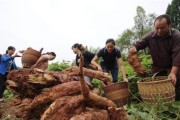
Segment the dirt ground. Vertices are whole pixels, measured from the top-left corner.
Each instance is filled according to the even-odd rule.
[[[0,102],[0,120],[24,120],[21,118],[17,118],[15,114],[15,113],[17,109],[14,105],[15,104],[13,100],[11,102],[7,102],[3,101],[5,102]],[[29,120],[39,120],[34,118],[32,119]]]
[[[10,101],[9,103],[1,102],[0,105],[0,120],[22,120],[22,119],[17,118],[14,113],[15,113],[16,110],[15,107],[11,107]]]

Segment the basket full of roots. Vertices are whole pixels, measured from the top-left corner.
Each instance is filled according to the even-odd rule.
[[[170,78],[169,80],[167,76],[155,76],[159,73],[154,74],[152,77],[145,77],[147,76],[147,72],[143,67],[140,62],[139,58],[138,58],[137,54],[138,53],[134,54],[129,53],[128,57],[128,61],[129,63],[132,67],[138,74],[138,75],[142,77],[141,79],[137,81],[138,87],[139,92],[141,97],[143,101],[147,103],[154,104],[158,102],[158,101],[162,101],[166,103],[169,103],[175,101],[175,88],[172,83]]]
[[[170,103],[174,101],[175,101],[175,88],[172,83],[170,78],[169,80],[167,77],[168,76],[157,76],[159,77],[157,77],[153,78],[155,77],[150,78],[152,77],[142,79],[137,82],[140,95],[144,102],[150,103],[153,104],[158,102],[159,101],[165,102],[166,103]]]

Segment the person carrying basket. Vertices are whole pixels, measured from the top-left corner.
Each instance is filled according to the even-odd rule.
[[[146,35],[132,47],[129,49],[129,53],[134,54],[135,54],[140,50],[145,49],[147,46],[150,50],[150,52],[152,59],[153,63],[152,64],[152,72],[155,73],[160,72],[161,75],[168,75],[168,78],[171,78],[172,82],[175,86],[175,91],[176,97],[175,95],[175,100],[180,100],[180,68],[179,70],[180,62],[180,31],[177,30],[172,28],[171,26],[171,22],[169,16],[165,14],[164,14],[157,17],[154,22],[154,27],[155,27],[154,31],[151,32]]]

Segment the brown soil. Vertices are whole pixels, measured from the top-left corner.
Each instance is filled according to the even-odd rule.
[[[16,117],[15,114],[16,108],[13,106],[11,106],[11,103],[9,103],[1,102],[0,105],[0,120],[23,120],[21,119]]]
[[[6,101],[0,102],[0,120],[24,120],[21,118],[17,118],[15,114],[17,112],[17,108],[16,105],[18,105],[22,102],[21,99],[17,98],[14,98],[9,101]],[[39,120],[35,118],[31,119],[28,120]]]

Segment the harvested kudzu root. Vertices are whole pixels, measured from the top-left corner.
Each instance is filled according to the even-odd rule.
[[[100,110],[96,109],[98,110],[91,110],[86,112],[79,115],[77,115],[73,116],[70,120],[108,120],[108,114],[107,110]]]
[[[96,78],[104,82],[110,82],[111,80],[109,76],[103,73],[99,73],[98,71],[91,70],[81,67],[80,68],[76,67],[72,67],[65,70],[61,72],[46,71],[43,73],[38,73],[32,69],[23,69],[15,71],[9,74],[8,84],[10,85],[7,87],[14,91],[15,94],[21,96],[19,100],[15,100],[13,104],[16,109],[15,111],[16,117],[19,117],[24,120],[36,119],[47,120],[95,120],[127,120],[125,119],[119,119],[120,114],[116,113],[116,104],[112,101],[104,97],[98,95],[101,91],[98,89],[93,89],[91,84],[87,84],[84,79],[84,75],[91,77]],[[107,85],[101,85],[105,87]],[[116,117],[112,117],[113,114]],[[25,99],[30,98],[32,99]]]
[[[60,97],[69,95],[74,94],[76,94],[80,92],[80,82],[78,81],[71,81],[73,82],[69,82],[57,85],[53,87],[47,92],[41,94],[35,97],[33,101],[28,105],[23,108],[23,110],[30,110],[41,104],[42,104],[46,103],[51,102]]]
[[[46,110],[43,115],[42,115],[40,120],[68,120],[73,116],[77,114],[79,114],[83,112],[85,108],[84,103],[84,99],[82,95],[78,95],[76,96],[67,96],[56,99],[49,107],[47,110],[46,108]]]
[[[85,68],[83,68],[83,74],[86,76],[90,77],[95,78],[104,82],[111,82],[112,81],[111,78],[107,73],[94,70]],[[71,67],[61,72],[62,74],[66,74],[70,76],[79,76],[80,72],[80,71],[79,67],[74,66],[72,67]]]
[[[129,53],[127,59],[129,64],[131,65],[135,72],[137,72],[141,77],[145,77],[147,74],[147,72],[143,66],[142,66],[138,57],[137,54],[133,54]]]
[[[112,107],[115,108],[116,106],[116,104],[112,101],[106,98],[105,98],[93,93],[91,93],[87,85],[86,84],[85,80],[84,79],[84,75],[83,68],[84,70],[83,66],[84,62],[83,64],[83,56],[81,56],[80,60],[80,64],[79,69],[80,67],[80,75],[79,73],[80,78],[81,88],[81,92],[84,97],[85,100],[87,101],[91,101],[92,103],[108,107]]]
[[[118,109],[112,113],[111,118],[113,120],[128,120],[128,119],[127,115],[128,117],[127,113],[124,108],[119,108],[121,109]]]

